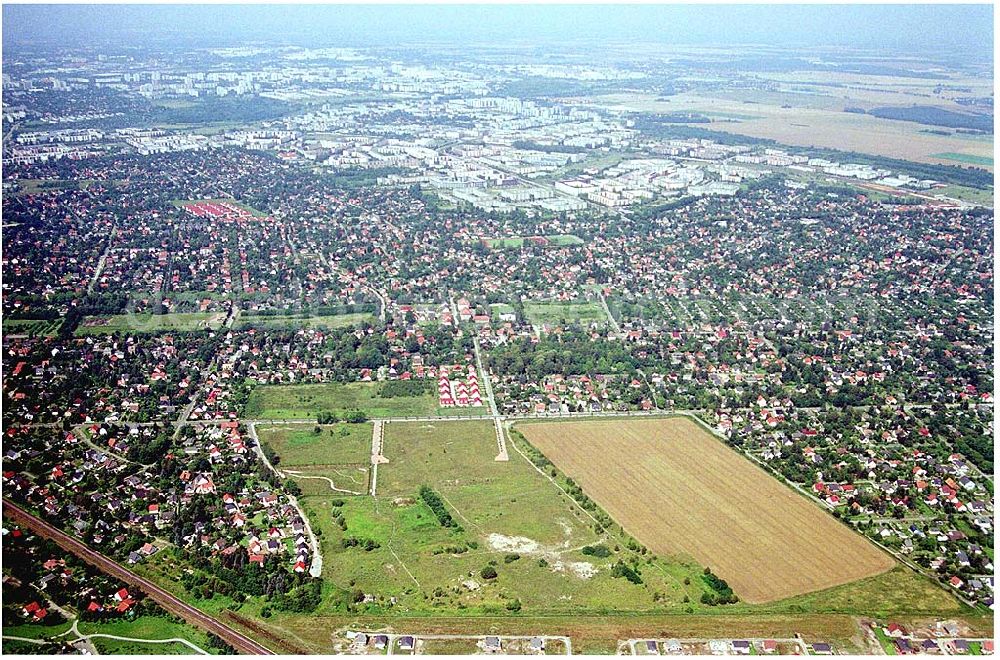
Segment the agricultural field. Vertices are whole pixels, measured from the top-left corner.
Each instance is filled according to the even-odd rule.
[[[484,413],[485,408],[439,408],[437,394],[430,391],[418,396],[403,396],[383,397],[379,395],[380,382],[354,382],[292,385],[262,385],[254,389],[249,398],[244,415],[249,418],[266,419],[314,419],[320,413],[335,413],[341,417],[352,411],[360,411],[369,418],[479,415]]]
[[[889,571],[896,563],[856,533],[716,439],[687,418],[645,420],[525,424],[519,427],[527,439],[570,477],[632,535],[660,555],[689,555],[725,579],[741,599],[750,603],[765,603],[848,583]]]
[[[372,313],[350,313],[346,314],[305,316],[263,315],[241,314],[236,322],[236,328],[241,329],[251,327],[273,329],[292,329],[301,327],[311,329],[332,329],[350,326],[359,325],[364,322],[375,323],[376,319]]]
[[[155,315],[147,313],[139,314],[123,314],[108,316],[89,316],[84,319],[76,330],[76,335],[107,334],[118,332],[128,334],[141,334],[176,331],[193,331],[220,328],[225,320],[225,313],[194,312],[192,313],[174,313]]]
[[[866,114],[844,112],[845,107],[855,105],[866,107],[877,105],[873,103],[853,103],[848,99],[828,95],[789,92],[775,93],[752,90],[735,90],[727,93],[707,94],[683,93],[663,99],[648,93],[615,94],[591,97],[579,101],[606,108],[644,112],[671,113],[679,112],[703,114],[716,119],[709,123],[696,125],[701,128],[778,141],[784,144],[806,147],[823,147],[928,163],[954,164],[953,160],[941,159],[940,154],[953,153],[982,158],[992,158],[993,139],[971,140],[959,135],[940,135],[925,132],[927,125],[878,117]]]
[[[24,319],[4,319],[2,323],[3,333],[6,336],[10,336],[23,335],[31,337],[41,336],[50,337],[55,336],[62,324],[62,319],[46,320]]]
[[[993,167],[993,158],[984,156],[978,156],[960,153],[947,152],[933,155],[934,157],[957,162],[964,164],[973,165],[984,167]]]
[[[641,558],[594,528],[594,521],[546,475],[517,453],[507,462],[496,461],[497,450],[492,424],[484,421],[437,423],[387,423],[383,451],[389,462],[378,466],[376,497],[308,496],[301,500],[323,544],[324,576],[342,589],[358,589],[383,607],[394,597],[393,614],[412,612],[498,614],[514,612],[645,611],[666,607],[681,607],[685,597],[696,603],[702,592],[699,567],[691,562],[662,558],[641,557],[642,584],[614,576],[610,566],[620,559]],[[597,556],[585,547],[603,546]],[[427,486],[437,503],[424,494]]]
[[[262,444],[270,447],[281,459],[277,467],[296,480],[304,494],[326,495],[338,490],[365,493],[368,484],[373,424],[352,424],[342,423],[332,425],[293,424],[287,425],[257,426],[258,437]]]
[[[592,301],[580,302],[559,303],[553,302],[524,302],[525,315],[531,324],[535,325],[559,323],[563,320],[571,323],[576,322],[585,324],[596,323],[602,324],[607,323],[607,317],[599,303]]]

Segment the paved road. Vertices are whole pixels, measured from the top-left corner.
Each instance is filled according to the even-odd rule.
[[[189,605],[150,581],[126,569],[115,562],[14,504],[4,498],[3,503],[3,513],[38,534],[54,541],[60,546],[108,574],[143,590],[154,601],[170,613],[180,617],[189,623],[218,636],[241,653],[251,655],[273,655],[272,651],[246,636]]]

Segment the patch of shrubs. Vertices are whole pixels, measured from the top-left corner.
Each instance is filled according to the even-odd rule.
[[[395,380],[385,382],[380,385],[377,396],[381,398],[412,397],[421,396],[429,391],[428,383],[420,380]]]
[[[356,537],[345,537],[341,542],[342,547],[345,548],[357,547],[369,552],[381,547],[377,541],[369,538],[365,539]]]
[[[613,565],[611,573],[613,577],[622,577],[634,584],[642,584],[642,579],[637,571],[620,560]]]
[[[537,467],[543,470],[552,465],[551,461],[544,456],[539,450],[525,440],[525,451],[530,461]],[[523,440],[523,435],[518,434],[518,437]],[[512,434],[517,433],[515,430]]]
[[[510,553],[505,555],[504,559],[504,563],[509,564],[520,559],[522,557],[516,553]]]
[[[432,511],[442,526],[448,528],[452,528],[459,532],[462,529],[454,520],[448,511],[439,495],[435,491],[429,487],[425,485],[420,487],[419,492],[419,496]]]
[[[459,554],[463,554],[469,550],[468,546],[445,546],[441,547],[438,547],[433,550],[433,555],[450,554],[455,555]]]
[[[480,570],[480,577],[486,580],[491,580],[496,579],[498,575],[496,569],[492,566],[489,565]]]
[[[317,424],[333,424],[342,421],[349,423],[365,423],[368,419],[367,415],[362,410],[351,410],[344,413],[343,417],[339,417],[335,412],[321,412],[317,414]]]
[[[321,580],[313,580],[284,594],[275,594],[270,601],[274,609],[283,611],[300,613],[307,612],[313,612],[320,605],[322,584]]]
[[[601,529],[595,531],[600,534],[605,529],[609,529],[613,521],[590,497],[586,495],[580,487],[570,478],[566,478],[565,483],[565,490],[579,505],[583,509],[591,514],[598,522]]]
[[[702,576],[705,583],[714,593],[706,592],[702,594],[701,601],[704,604],[713,606],[723,604],[732,604],[738,602],[739,598],[734,594],[731,588],[725,580],[715,575],[710,568],[706,567]]]
[[[605,558],[611,556],[611,550],[602,544],[591,546],[586,546],[581,549],[581,553],[585,555],[601,558]]]

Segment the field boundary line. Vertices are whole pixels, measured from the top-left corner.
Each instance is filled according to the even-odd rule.
[[[514,447],[518,454],[520,454],[528,464],[547,479],[569,499],[573,504],[577,508],[585,514],[596,524],[603,529],[603,525],[588,511],[581,506],[558,482],[543,470],[533,463],[521,450],[517,445],[516,440],[512,439],[511,443]],[[608,538],[609,534],[605,530],[605,534],[601,535],[602,539]]]

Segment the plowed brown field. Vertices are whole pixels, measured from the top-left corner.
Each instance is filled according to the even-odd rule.
[[[689,555],[729,582],[739,598],[751,603],[763,603],[851,582],[892,569],[894,560],[803,497],[686,418],[525,424],[518,427],[527,439],[575,481],[629,533],[659,555]]]

